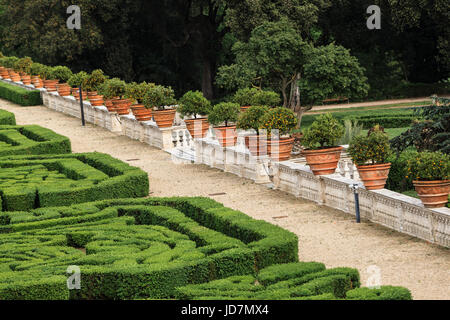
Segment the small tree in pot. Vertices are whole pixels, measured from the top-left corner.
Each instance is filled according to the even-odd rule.
[[[81,86],[83,91],[82,93],[84,98],[87,94],[84,90],[83,85],[85,78],[89,76],[86,72],[82,71],[80,72],[72,75],[69,79],[67,83],[72,89],[72,94],[78,101],[80,98],[79,87]]]
[[[237,121],[240,110],[240,106],[236,103],[224,102],[225,103],[220,103],[214,106],[208,117],[208,121],[213,125],[218,139],[222,147],[227,147],[234,146],[237,140],[236,125],[231,125]]]
[[[209,128],[209,124],[208,120],[205,116],[209,114],[211,110],[211,104],[203,95],[200,91],[188,91],[179,101],[180,105],[178,109],[182,117],[186,117],[184,116],[194,117],[194,119],[185,119],[184,121],[188,130],[193,138],[204,138]]]
[[[105,82],[106,96],[110,99],[112,99],[112,108],[108,108],[108,104],[107,106],[108,110],[117,112],[117,114],[122,115],[128,115],[129,113],[131,103],[129,99],[126,99],[126,83],[122,80],[118,78],[114,78]],[[105,103],[106,105],[106,100]]]
[[[253,98],[256,94],[260,92],[262,90],[255,88],[242,88],[244,89],[239,89],[235,94],[233,98],[233,102],[239,104],[241,108],[241,112],[246,110],[251,106],[252,106],[254,102]]]
[[[152,119],[152,106],[147,106],[143,104],[144,98],[146,93],[154,87],[155,87],[155,83],[149,83],[145,82],[139,83],[134,82],[127,84],[126,91],[127,91],[126,96],[134,102],[131,108],[133,113],[135,117],[138,121],[148,121]]]
[[[302,139],[302,144],[308,149],[302,152],[305,155],[307,163],[315,175],[320,175],[333,174],[337,167],[343,147],[336,146],[337,141],[344,135],[344,126],[328,112],[319,116],[306,131]]]
[[[294,112],[290,109],[283,107],[277,107],[269,110],[261,119],[262,127],[268,131],[269,137],[268,152],[271,158],[276,161],[285,161],[290,158],[294,142],[294,138],[290,135],[297,125],[298,120]]]
[[[42,69],[46,67],[42,64],[35,62],[33,62],[30,68],[30,71],[32,83],[33,84],[35,88],[42,88],[44,83],[40,76]]]
[[[176,108],[172,108],[176,103],[174,91],[171,87],[165,87],[160,85],[156,85],[146,92],[143,101],[144,105],[149,108],[153,108],[153,116],[159,128],[172,127],[176,112]]]
[[[63,66],[57,66],[53,68],[52,69],[52,74],[54,78],[59,80],[60,84],[57,83],[56,85],[58,92],[61,96],[66,96],[70,95],[71,91],[70,87],[67,83],[70,78],[73,74],[71,70],[67,67]]]
[[[262,117],[270,110],[268,106],[253,106],[249,108],[244,112],[241,112],[238,118],[236,128],[244,130],[253,130],[254,133],[245,136],[245,143],[251,154],[255,156],[264,155],[266,154],[267,139],[267,135],[262,135],[260,131],[263,125],[262,121]]]
[[[450,155],[439,152],[419,152],[415,158],[408,160],[406,164],[407,178],[412,177],[414,186],[425,207],[430,208],[436,208],[443,207],[447,204],[450,191]]]
[[[387,160],[390,154],[390,150],[389,139],[386,133],[385,133],[376,127],[375,126],[367,136],[356,136],[351,140],[348,152],[356,165],[360,176],[367,190],[374,190],[383,189],[386,183],[391,165]]]
[[[20,59],[19,59],[16,64],[16,68],[19,73],[20,74],[22,83],[26,85],[30,85],[31,83],[31,78],[30,74],[31,70],[31,66],[33,63],[32,59],[29,57],[25,57]]]
[[[107,77],[106,77],[101,69],[95,69],[91,74],[84,78],[83,85],[83,89],[87,90],[89,99],[94,98],[98,95],[97,91],[98,91],[100,87],[107,79]]]

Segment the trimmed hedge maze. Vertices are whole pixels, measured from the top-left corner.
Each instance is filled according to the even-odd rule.
[[[71,144],[69,139],[50,130],[36,125],[22,126],[4,126],[0,126],[0,157],[11,155],[24,155],[28,154],[32,155],[47,154],[58,154],[71,153]]]
[[[0,158],[0,204],[3,211],[16,211],[29,210],[35,208],[55,206],[64,206],[79,203],[107,199],[134,197],[143,197],[148,195],[149,185],[147,173],[138,168],[132,167],[127,164],[108,155],[99,153],[78,154],[41,155],[25,156],[7,156]]]
[[[13,113],[0,109],[0,125],[15,125],[16,123],[15,116]]]
[[[42,99],[39,90],[28,90],[21,87],[3,82],[0,82],[0,98],[2,98],[23,106],[34,106],[42,104]]]
[[[286,263],[298,261],[298,239],[293,233],[263,221],[255,220],[240,212],[229,209],[211,199],[201,198],[150,198],[146,199],[120,199],[73,205],[68,207],[41,208],[25,212],[1,212],[0,218],[0,299],[112,299],[173,298],[176,294],[175,288],[192,284],[197,284],[232,276],[256,274],[259,270],[276,263]],[[79,266],[81,271],[81,289],[68,291],[67,286],[67,268],[72,265]]]
[[[225,279],[218,280],[203,284],[192,285],[176,288],[176,298],[186,300],[337,300],[341,299],[356,300],[412,300],[411,294],[408,289],[401,287],[383,286],[378,289],[360,288],[360,278],[357,270],[349,268],[340,268],[326,269],[322,263],[312,262],[298,262],[293,263],[273,265],[263,269],[256,275],[233,276]]]

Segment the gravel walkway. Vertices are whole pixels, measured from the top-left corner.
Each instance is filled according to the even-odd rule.
[[[257,185],[248,180],[201,165],[182,165],[173,163],[167,153],[144,144],[112,133],[102,128],[89,125],[83,129],[79,120],[42,107],[24,108],[0,99],[0,108],[16,113],[17,124],[37,124],[51,129],[70,138],[74,152],[90,152],[95,151],[108,153],[115,157],[141,168],[149,173],[151,196],[205,196],[222,192],[227,194],[211,197],[227,206],[242,211],[257,219],[263,219],[296,233],[299,238],[299,255],[301,261],[317,261],[325,263],[328,268],[342,266],[354,267],[360,271],[363,285],[367,285],[367,280],[370,275],[367,271],[369,266],[374,265],[380,267],[382,284],[404,286],[410,289],[415,299],[450,299],[450,250],[392,231],[369,222],[356,224],[352,216],[339,211],[319,206],[312,202],[299,199],[279,191],[270,190],[263,186]]]

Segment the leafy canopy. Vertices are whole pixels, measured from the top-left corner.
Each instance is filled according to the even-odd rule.
[[[224,102],[215,105],[212,110],[208,116],[208,122],[216,126],[223,124],[225,124],[225,126],[229,126],[230,123],[238,121],[237,120],[240,112],[240,108],[239,104],[228,102]]]
[[[261,120],[262,124],[262,128],[267,130],[268,134],[272,134],[274,130],[278,130],[278,135],[280,136],[290,134],[295,127],[297,126],[298,120],[294,112],[290,109],[283,107],[276,107],[278,108],[273,108],[269,110],[266,114],[262,116]]]
[[[344,128],[342,124],[335,118],[329,113],[325,113],[320,115],[305,132],[302,140],[302,144],[306,147],[310,149],[318,149],[335,146],[337,141],[343,136],[344,132]]]
[[[259,136],[259,131],[263,126],[262,117],[270,111],[269,107],[265,106],[252,106],[244,112],[240,112],[237,122],[237,129],[249,130],[254,129]]]
[[[382,131],[374,131],[367,136],[358,136],[354,137],[350,143],[349,147],[348,152],[352,158],[353,162],[358,165],[362,165],[371,164],[371,165],[388,163],[386,162],[390,154],[390,150],[389,139],[386,133]]]
[[[209,100],[204,97],[200,91],[189,91],[183,95],[183,96],[179,101],[180,106],[178,110],[182,116],[194,116],[194,118],[197,118],[197,115],[208,115],[211,110],[211,104]]]

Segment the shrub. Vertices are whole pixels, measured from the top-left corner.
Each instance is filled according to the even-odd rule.
[[[82,71],[78,73],[72,75],[67,82],[69,86],[77,88],[83,85],[83,84],[85,80],[89,75],[86,72]]]
[[[251,101],[251,105],[257,106],[261,105],[273,107],[280,105],[281,101],[281,98],[279,94],[273,91],[258,90],[252,97]]]
[[[208,116],[208,120],[211,124],[216,126],[220,125],[224,123],[226,126],[237,121],[240,111],[239,104],[235,103],[224,102],[218,104],[214,106],[212,110]]]
[[[450,179],[450,155],[447,155],[440,152],[421,152],[416,155],[417,156],[407,160],[406,165],[407,174],[406,179],[412,178],[413,180],[424,181],[446,180]]]
[[[362,165],[369,164],[373,165],[386,163],[388,158],[390,154],[390,148],[388,135],[381,131],[375,131],[368,136],[358,136],[353,138],[350,144],[348,151],[354,163],[358,165]]]
[[[349,144],[352,139],[357,136],[360,135],[363,129],[363,126],[358,123],[358,119],[353,121],[349,119],[345,119],[344,122],[344,127],[345,132],[338,142],[339,145],[342,145]]]
[[[0,126],[0,140],[7,143],[7,145],[0,145],[0,157],[12,155],[22,155],[31,154],[35,155],[42,154],[62,154],[71,152],[71,144],[69,139],[50,130],[39,126],[29,125],[31,126]]]
[[[30,74],[34,76],[39,76],[41,75],[43,70],[46,66],[42,64],[35,62],[33,62],[30,68]]]
[[[170,87],[165,87],[160,85],[156,85],[146,92],[143,99],[143,104],[148,108],[153,108],[157,110],[164,110],[166,106],[170,106],[176,104],[175,95],[174,90]]]
[[[126,97],[132,100],[137,102],[139,104],[143,103],[144,97],[146,93],[152,89],[156,85],[153,83],[149,83],[145,82],[139,83],[133,82],[126,85]]]
[[[19,59],[19,58],[14,56],[11,56],[3,58],[2,63],[5,68],[11,68],[11,69],[15,68],[15,65]]]
[[[330,113],[326,113],[320,115],[305,132],[302,140],[302,144],[306,147],[310,149],[317,149],[331,147],[335,146],[338,140],[343,136],[344,132],[344,127],[340,124],[338,120],[333,117]]]
[[[409,148],[401,153],[400,155],[391,154],[387,160],[387,161],[391,163],[391,167],[389,173],[388,180],[387,178],[386,188],[398,192],[402,192],[414,189],[412,176],[408,174],[406,166],[408,160],[416,158],[418,153],[414,148]]]
[[[237,129],[249,130],[254,129],[259,136],[259,131],[263,126],[262,118],[265,114],[269,112],[269,108],[266,106],[252,106],[244,112],[239,114],[237,122]]]
[[[14,125],[16,124],[15,115],[12,113],[5,110],[1,110],[0,108],[0,125]],[[0,91],[1,93],[1,89],[0,87]]]
[[[253,97],[262,90],[255,88],[242,88],[244,89],[239,89],[235,94],[233,98],[233,102],[238,104],[241,106],[249,106],[253,105],[254,102]]]
[[[101,90],[102,96],[103,94],[106,99],[109,99],[117,97],[121,99],[126,95],[126,83],[118,78],[114,78],[108,80],[104,82],[104,86],[101,86]]]
[[[197,115],[202,115],[204,116],[209,114],[211,110],[211,104],[203,95],[200,91],[190,91],[185,93],[183,97],[179,100],[180,106],[178,110],[182,116],[194,116],[194,118],[197,118]]]
[[[15,69],[20,72],[30,74],[31,70],[31,67],[33,63],[32,59],[29,57],[25,57],[18,60],[15,65]]]
[[[40,91],[36,90],[28,90],[20,87],[5,83],[0,83],[0,98],[2,98],[23,106],[30,106],[41,105],[42,101]]]
[[[68,67],[64,66],[55,66],[57,67],[50,68],[49,74],[50,78],[54,79],[58,79],[61,83],[67,83],[67,82],[73,74],[71,70]]]
[[[262,128],[267,130],[269,135],[274,130],[278,130],[280,136],[290,134],[295,127],[296,127],[298,123],[298,119],[295,114],[292,110],[284,107],[278,107],[269,110],[261,119],[262,124]]]
[[[346,296],[348,300],[412,300],[411,292],[407,289],[402,287],[387,286],[383,286],[379,288],[381,289],[358,288],[348,291]]]
[[[83,78],[83,80],[82,85],[85,90],[90,91],[97,91],[100,87],[107,79],[107,77],[106,77],[101,69],[96,69],[89,75]]]

